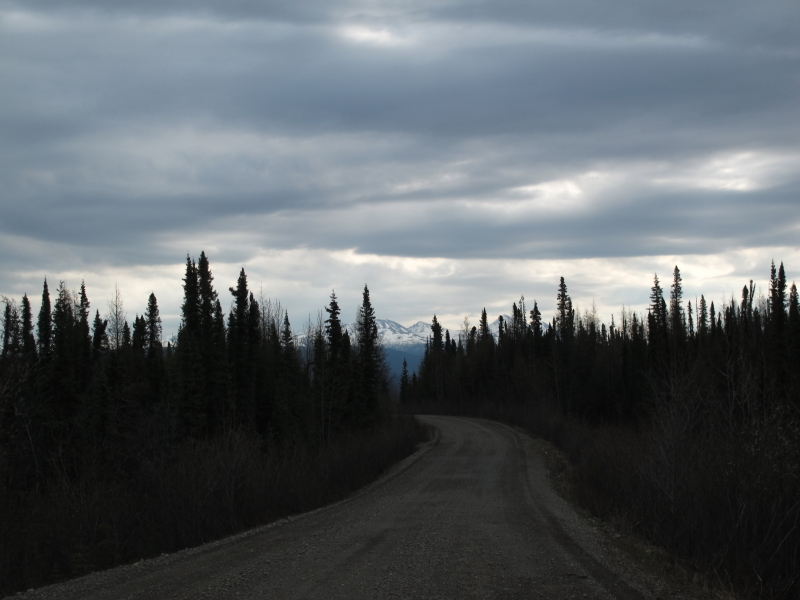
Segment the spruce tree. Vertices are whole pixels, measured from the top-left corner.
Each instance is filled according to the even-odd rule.
[[[151,291],[144,316],[141,318],[145,327],[145,334],[147,353],[146,369],[150,387],[150,393],[147,398],[148,403],[159,402],[162,398],[163,387],[166,374],[164,368],[162,338],[162,322],[156,296]]]
[[[650,354],[653,364],[663,365],[667,359],[669,350],[669,328],[666,302],[663,296],[663,292],[657,274],[654,274],[654,281],[651,290],[648,320],[648,331]]]
[[[46,278],[45,278],[43,286],[41,305],[38,317],[37,326],[37,339],[39,355],[42,359],[46,359],[50,356],[52,340],[52,321],[51,304],[48,286]]]
[[[107,333],[106,334],[108,322],[109,321],[101,319],[99,312],[97,309],[93,325],[92,348],[92,353],[93,361],[97,362],[106,351],[109,345]]]
[[[679,349],[685,338],[685,316],[683,311],[682,302],[683,291],[682,288],[682,278],[678,266],[676,265],[673,272],[673,282],[671,286],[669,312],[671,324],[671,331],[673,338],[675,348]]]
[[[742,319],[744,323],[750,322],[750,314],[749,310],[750,303],[749,294],[749,290],[747,284],[742,289],[742,295],[740,309],[740,314]]]
[[[360,371],[359,407],[360,413],[357,417],[363,427],[371,427],[377,422],[379,411],[379,399],[381,390],[382,352],[379,343],[376,317],[371,303],[369,289],[365,283],[362,298],[362,304],[359,310],[357,320],[357,340]]]
[[[699,303],[698,320],[698,335],[701,337],[705,337],[708,333],[709,324],[708,319],[708,312],[706,303],[705,299],[703,295],[701,295]]]
[[[210,349],[207,356],[209,361],[208,376],[207,380],[209,392],[208,398],[210,405],[208,409],[210,432],[220,431],[226,423],[230,423],[233,415],[233,408],[230,399],[230,373],[227,359],[228,355],[227,334],[224,313],[220,302],[218,298],[214,301],[213,318],[211,325]]]
[[[405,404],[408,400],[409,392],[409,378],[407,361],[404,357],[400,380],[400,402]]]
[[[534,300],[534,306],[530,312],[530,327],[536,340],[540,339],[542,335],[542,320],[541,313],[538,308],[536,300]]]
[[[185,272],[183,280],[184,298],[181,308],[181,322],[179,327],[176,360],[179,375],[178,388],[180,412],[184,429],[190,437],[198,437],[204,434],[207,428],[207,403],[204,396],[204,367],[201,356],[201,304],[198,271],[195,263],[187,253]]]
[[[202,250],[197,265],[198,293],[200,300],[200,318],[202,325],[209,325],[214,318],[215,306],[217,295],[213,287],[213,277],[211,273],[208,259]]]
[[[653,332],[653,334],[661,335],[666,328],[666,315],[664,311],[665,302],[663,295],[663,291],[660,285],[657,274],[654,274],[654,282],[651,288],[651,293],[650,297],[651,301],[650,307],[650,311],[653,316],[656,328],[656,332]]]
[[[90,303],[86,291],[85,282],[81,281],[78,303],[78,318],[76,322],[77,367],[79,384],[81,389],[85,389],[89,382],[91,376],[92,338],[89,316]]]
[[[770,291],[769,302],[770,318],[780,329],[782,325],[786,307],[786,280],[783,263],[780,264],[780,269],[777,271],[773,260],[771,264],[770,281]]]
[[[199,304],[199,316],[200,328],[198,346],[202,368],[201,388],[209,435],[222,429],[224,421],[228,420],[231,412],[229,404],[228,388],[229,378],[229,361],[224,314],[214,286],[209,261],[203,250],[197,262],[197,273]]]
[[[562,341],[566,341],[571,339],[574,333],[574,318],[575,314],[564,277],[560,277],[560,280],[557,297],[556,332]]]
[[[22,297],[21,334],[22,351],[27,361],[32,361],[36,359],[36,342],[33,334],[32,311],[29,299],[26,294]]]
[[[432,319],[431,332],[431,337],[429,338],[428,355],[426,363],[426,375],[429,380],[432,387],[432,391],[439,403],[444,400],[444,363],[445,357],[443,351],[446,347],[444,343],[442,332],[443,329],[435,314]],[[446,343],[449,345],[449,338]]]
[[[186,331],[191,337],[195,337],[200,327],[200,323],[201,301],[197,266],[187,253],[186,262],[186,268],[183,280],[184,300],[181,306],[182,315],[181,326],[181,330]]]
[[[123,325],[122,342],[122,348],[130,348],[132,343],[131,330],[126,320]]]
[[[238,422],[248,424],[253,415],[254,408],[251,404],[249,369],[248,334],[249,299],[250,295],[248,290],[246,273],[242,267],[235,288],[231,287],[229,290],[233,297],[234,303],[229,314],[228,324],[229,356],[231,379],[231,391]]]
[[[65,426],[74,415],[77,405],[77,386],[76,359],[78,354],[76,350],[76,335],[77,325],[73,311],[74,301],[63,280],[59,285],[57,298],[53,309],[52,322],[53,343],[52,348],[52,364],[50,388],[54,405],[54,413],[59,426]]]
[[[159,353],[162,349],[162,322],[155,294],[151,293],[149,297],[144,317],[146,325],[146,342],[149,353]]]
[[[341,312],[336,297],[335,291],[332,291],[329,306],[325,308],[329,318],[325,320],[325,332],[328,345],[329,357],[329,363],[332,369],[337,365],[341,348],[342,334],[342,328],[339,316]]]
[[[788,305],[788,316],[787,327],[789,343],[790,357],[790,365],[794,374],[796,390],[795,391],[798,408],[800,408],[800,304],[797,287],[793,281],[790,290]]]
[[[479,323],[478,338],[479,342],[483,345],[493,343],[493,338],[490,331],[488,322],[488,318],[485,306],[482,311],[481,316]]]
[[[716,334],[716,313],[715,308],[713,300],[710,305],[709,312],[709,333],[712,338],[715,338]]]
[[[769,298],[768,307],[769,311],[767,323],[769,336],[768,340],[769,358],[769,363],[772,368],[772,376],[776,382],[779,389],[783,391],[787,381],[789,366],[786,359],[787,350],[786,327],[787,318],[786,311],[786,277],[782,261],[776,273],[774,260],[771,264]]]
[[[294,353],[295,349],[294,339],[288,315],[288,310],[284,314],[283,326],[281,333],[281,347],[284,352]]]
[[[3,336],[2,359],[7,360],[15,358],[18,354],[20,349],[21,335],[19,312],[14,301],[5,297],[3,298],[5,305],[3,327]]]
[[[434,352],[439,352],[443,349],[443,344],[442,327],[437,318],[435,313],[432,320],[431,330],[432,336],[432,343],[431,347]]]

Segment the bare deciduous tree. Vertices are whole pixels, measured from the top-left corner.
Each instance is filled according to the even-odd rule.
[[[115,281],[114,296],[108,299],[107,306],[108,310],[106,316],[108,322],[107,331],[109,346],[112,348],[118,348],[122,346],[124,328],[126,321],[126,315],[120,290],[118,285]]]

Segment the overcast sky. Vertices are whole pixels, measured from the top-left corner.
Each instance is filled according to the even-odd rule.
[[[76,288],[84,278],[92,305],[102,311],[117,281],[130,317],[143,310],[150,290],[158,297],[168,336],[177,329],[184,257],[206,251],[225,307],[240,267],[245,267],[252,287],[283,303],[296,327],[323,307],[335,288],[347,321],[353,318],[366,282],[379,316],[408,325],[437,313],[451,330],[485,306],[492,316],[506,311],[523,294],[552,317],[559,275],[565,277],[574,300],[583,310],[594,302],[603,321],[625,304],[645,308],[654,271],[668,284],[674,264],[681,266],[687,299],[701,293],[719,303],[753,277],[764,289],[771,259],[784,262],[789,280],[800,278],[800,2],[742,0],[428,1],[84,0],[0,1],[0,293],[17,299],[26,291],[38,307],[42,279]]]

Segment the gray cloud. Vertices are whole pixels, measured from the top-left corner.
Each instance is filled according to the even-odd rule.
[[[789,3],[683,2],[655,5],[619,0],[583,2],[306,2],[300,3],[33,0],[0,3],[0,244],[7,272],[64,270],[66,266],[101,264],[116,268],[170,264],[213,244],[221,261],[246,262],[263,251],[297,249],[456,260],[533,258],[558,260],[711,254],[752,248],[795,247],[800,223],[800,121],[797,117],[800,46],[795,30],[800,8]],[[11,275],[0,275],[0,288],[12,290]]]

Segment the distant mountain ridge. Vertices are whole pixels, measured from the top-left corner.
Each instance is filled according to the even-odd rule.
[[[394,321],[386,319],[376,319],[379,337],[386,352],[388,365],[397,382],[402,369],[403,359],[407,364],[410,373],[417,370],[425,350],[425,345],[431,334],[431,326],[429,322],[419,321],[408,328]],[[493,321],[488,327],[496,341],[499,334],[499,318]],[[348,323],[341,326],[354,338],[357,323]],[[458,340],[459,330],[449,332],[452,338]],[[507,315],[502,315],[506,323],[511,322],[511,317]]]
[[[377,319],[378,334],[385,348],[393,348],[407,350],[419,346],[423,347],[431,334],[431,324],[423,321],[419,321],[411,326],[406,327],[394,321],[386,319]],[[499,317],[489,325],[489,329],[496,340],[499,334]],[[356,323],[343,324],[343,329],[348,331],[352,338],[355,332]],[[451,338],[458,340],[459,331],[450,331]],[[507,325],[511,320],[510,315],[502,315]],[[422,353],[421,347],[418,353]]]
[[[394,348],[408,350],[412,347],[421,346],[423,348],[430,334],[430,324],[420,321],[409,327],[405,327],[399,323],[386,319],[376,319],[379,337],[385,348]],[[356,323],[351,323],[343,325],[343,329],[347,330],[350,335],[354,335],[356,327]],[[422,348],[418,352],[422,354]]]

